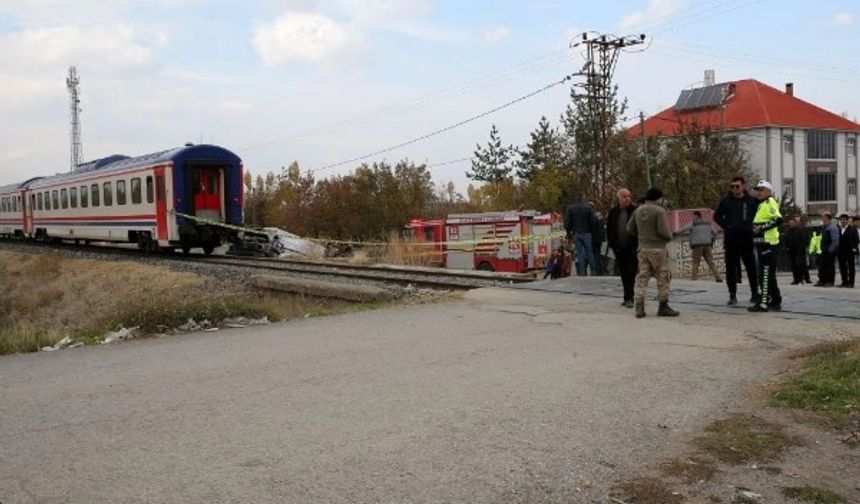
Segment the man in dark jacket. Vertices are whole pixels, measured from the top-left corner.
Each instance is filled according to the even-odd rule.
[[[608,246],[613,252],[623,286],[623,301],[622,306],[633,309],[634,303],[634,283],[638,269],[637,252],[638,246],[637,237],[627,232],[627,224],[636,207],[632,202],[632,195],[628,189],[622,188],[617,191],[617,205],[610,210],[606,222],[606,234]]]
[[[800,220],[798,216],[791,216],[789,219],[789,227],[786,241],[788,254],[790,259],[793,276],[792,286],[804,283],[811,283],[807,258],[807,252],[809,248],[810,240],[810,236],[806,229],[800,225]]]
[[[760,300],[753,242],[753,221],[759,202],[747,192],[744,178],[736,175],[731,182],[729,194],[721,200],[714,214],[714,221],[724,229],[724,240],[726,271],[726,281],[730,296],[728,304],[733,305],[737,304],[737,284],[740,278],[742,260],[747,273],[751,294],[750,302],[754,305],[758,304]]]
[[[575,245],[577,275],[581,276],[585,276],[590,266],[593,275],[595,271],[594,258],[594,252],[592,244],[592,234],[596,226],[596,217],[593,208],[583,201],[580,200],[568,207],[566,212],[565,227],[568,237]]]
[[[843,214],[839,216],[840,222],[839,226],[840,236],[838,252],[838,256],[840,275],[842,280],[841,287],[853,288],[855,277],[855,258],[860,240],[857,229],[851,224],[851,220],[847,214]]]
[[[821,254],[819,259],[818,276],[818,282],[814,285],[817,287],[832,287],[835,282],[835,259],[839,249],[839,244],[840,236],[838,228],[832,220],[832,214],[829,212],[823,212],[821,216],[822,223],[821,238]]]

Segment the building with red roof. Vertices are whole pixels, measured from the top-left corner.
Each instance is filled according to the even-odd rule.
[[[793,84],[788,83],[783,91],[753,79],[716,84],[712,81],[699,88],[683,90],[674,105],[644,121],[644,133],[649,136],[673,136],[691,124],[723,130],[725,134],[735,136],[749,156],[752,167],[760,177],[771,182],[777,197],[788,196],[811,215],[818,215],[823,211],[856,213],[859,207],[857,183],[860,168],[857,145],[860,138],[860,124],[795,97]],[[642,134],[638,125],[630,129],[631,134]]]

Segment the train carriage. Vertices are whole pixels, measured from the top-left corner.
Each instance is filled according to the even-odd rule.
[[[198,246],[207,254],[225,241],[234,240],[237,233],[228,226],[243,224],[243,169],[240,157],[218,145],[190,145],[133,158],[118,155],[82,164],[72,173],[37,179],[22,185],[20,195],[24,204],[19,213],[25,236],[43,240],[105,241],[137,243],[143,250],[180,249],[186,252]]]

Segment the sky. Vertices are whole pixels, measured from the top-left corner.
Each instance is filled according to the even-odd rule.
[[[584,31],[622,35],[645,33],[647,43],[620,55],[615,80],[629,102],[628,118],[654,114],[673,104],[681,90],[701,83],[705,69],[715,69],[717,82],[754,78],[781,89],[786,82],[795,82],[795,95],[834,112],[860,116],[860,0],[627,0],[600,2],[565,0],[215,0],[0,0],[0,185],[69,170],[69,99],[65,81],[69,65],[76,65],[80,76],[83,155],[86,161],[114,154],[141,155],[193,142],[217,144],[236,152],[253,175],[279,170],[293,161],[320,177],[347,173],[360,163],[340,163],[405,142],[485,112],[544,87],[581,68],[584,60],[571,41]],[[462,193],[468,181],[465,175],[476,144],[486,142],[491,124],[496,124],[505,144],[524,145],[543,115],[555,125],[569,100],[569,86],[556,86],[533,97],[432,138],[365,159],[369,162],[408,160],[428,164],[435,183],[452,181]]]

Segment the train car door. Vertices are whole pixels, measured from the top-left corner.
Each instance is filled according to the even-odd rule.
[[[156,228],[157,240],[168,240],[167,205],[167,201],[165,179],[165,171],[164,167],[159,167],[154,170],[155,176],[155,198],[156,220]]]
[[[24,219],[22,232],[24,236],[28,236],[32,234],[33,230],[33,213],[35,205],[33,204],[34,198],[29,192],[25,191],[22,194],[22,201],[23,215]]]
[[[222,207],[223,197],[222,193],[221,172],[219,168],[215,167],[194,167],[193,186],[194,207],[196,216],[202,218],[217,221],[222,221]]]

